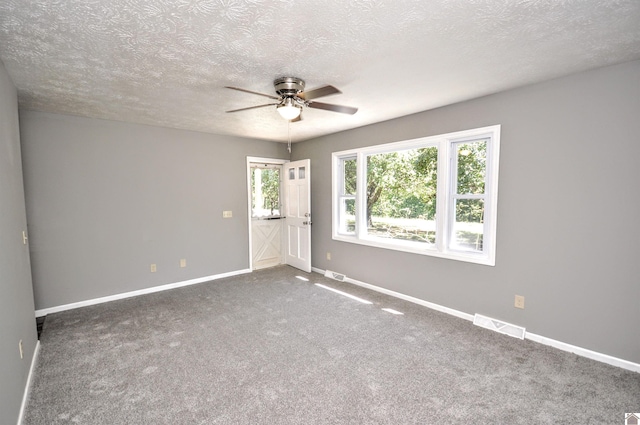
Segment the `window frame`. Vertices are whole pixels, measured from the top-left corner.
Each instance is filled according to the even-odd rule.
[[[480,128],[347,150],[332,153],[332,239],[340,241],[461,261],[491,266],[495,266],[497,218],[499,157],[501,125],[495,125]],[[387,239],[368,235],[366,221],[367,156],[377,154],[435,146],[438,150],[438,162],[436,200],[436,244],[429,244],[392,239]],[[451,245],[455,215],[455,201],[461,197],[455,193],[457,189],[457,155],[456,144],[487,139],[486,157],[485,186],[484,194],[483,247],[482,252],[455,249]],[[340,207],[344,194],[343,160],[356,158],[356,189],[355,200],[356,218],[355,233],[340,233]]]
[[[337,185],[337,190],[338,214],[343,211],[342,207],[346,202],[348,200],[354,200],[357,206],[356,198],[357,194],[357,185],[356,188],[356,193],[346,193],[345,180],[346,182],[345,173],[345,162],[355,160],[357,163],[357,158],[354,154],[353,156],[343,156],[339,158],[338,163],[339,170],[340,180]],[[347,233],[340,233],[341,223],[338,223],[338,233],[348,235],[357,234],[357,229],[354,229],[354,233],[345,232]]]

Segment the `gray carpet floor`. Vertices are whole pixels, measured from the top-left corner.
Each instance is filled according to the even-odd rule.
[[[470,322],[371,291],[284,266],[182,288],[49,315],[44,324],[39,356],[23,424],[40,424],[454,424],[624,424],[624,412],[640,412],[640,374],[613,367],[529,341],[523,341],[474,326]],[[368,306],[313,284],[321,283],[374,302]],[[381,310],[386,307],[405,313],[397,316]]]

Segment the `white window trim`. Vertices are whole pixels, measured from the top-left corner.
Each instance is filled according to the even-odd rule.
[[[332,153],[332,236],[334,240],[431,256],[479,264],[494,266],[496,246],[500,135],[501,125],[486,127],[434,136],[354,149]],[[394,240],[385,240],[367,235],[367,228],[359,223],[366,223],[366,193],[362,182],[366,181],[366,155],[420,148],[430,146],[438,146],[438,179],[436,216],[447,218],[436,220],[436,245],[419,246],[413,242]],[[490,140],[487,146],[487,164],[485,188],[485,204],[483,232],[483,253],[451,250],[447,247],[451,236],[454,213],[452,202],[452,192],[455,188],[455,159],[452,150],[455,143],[468,140],[475,140],[486,137]],[[340,160],[348,157],[355,157],[357,162],[356,220],[356,234],[339,234],[339,218],[342,178]]]

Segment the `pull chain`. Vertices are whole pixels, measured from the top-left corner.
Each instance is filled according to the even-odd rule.
[[[287,121],[288,131],[288,153],[291,154],[291,142],[290,125],[291,121],[289,120]]]

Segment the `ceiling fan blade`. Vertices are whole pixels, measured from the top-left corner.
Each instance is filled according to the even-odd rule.
[[[300,115],[294,119],[290,121],[292,122],[292,123],[301,121],[303,119],[302,117],[302,113],[300,113]]]
[[[276,103],[273,103],[260,105],[248,107],[233,110],[225,111],[228,113],[241,111],[259,108],[276,105],[280,104],[278,103],[280,102]]]
[[[308,102],[308,107],[313,108],[320,109],[354,115],[358,110],[358,108],[351,107],[342,105],[338,105],[330,104],[319,102]]]
[[[321,87],[300,93],[299,92],[297,96],[305,100],[309,100],[333,94],[338,94],[343,92],[331,85]]]
[[[265,94],[245,89],[234,87],[229,86],[225,86],[225,88],[231,89],[248,93],[262,96],[277,100],[280,100],[280,97],[272,95]]]

